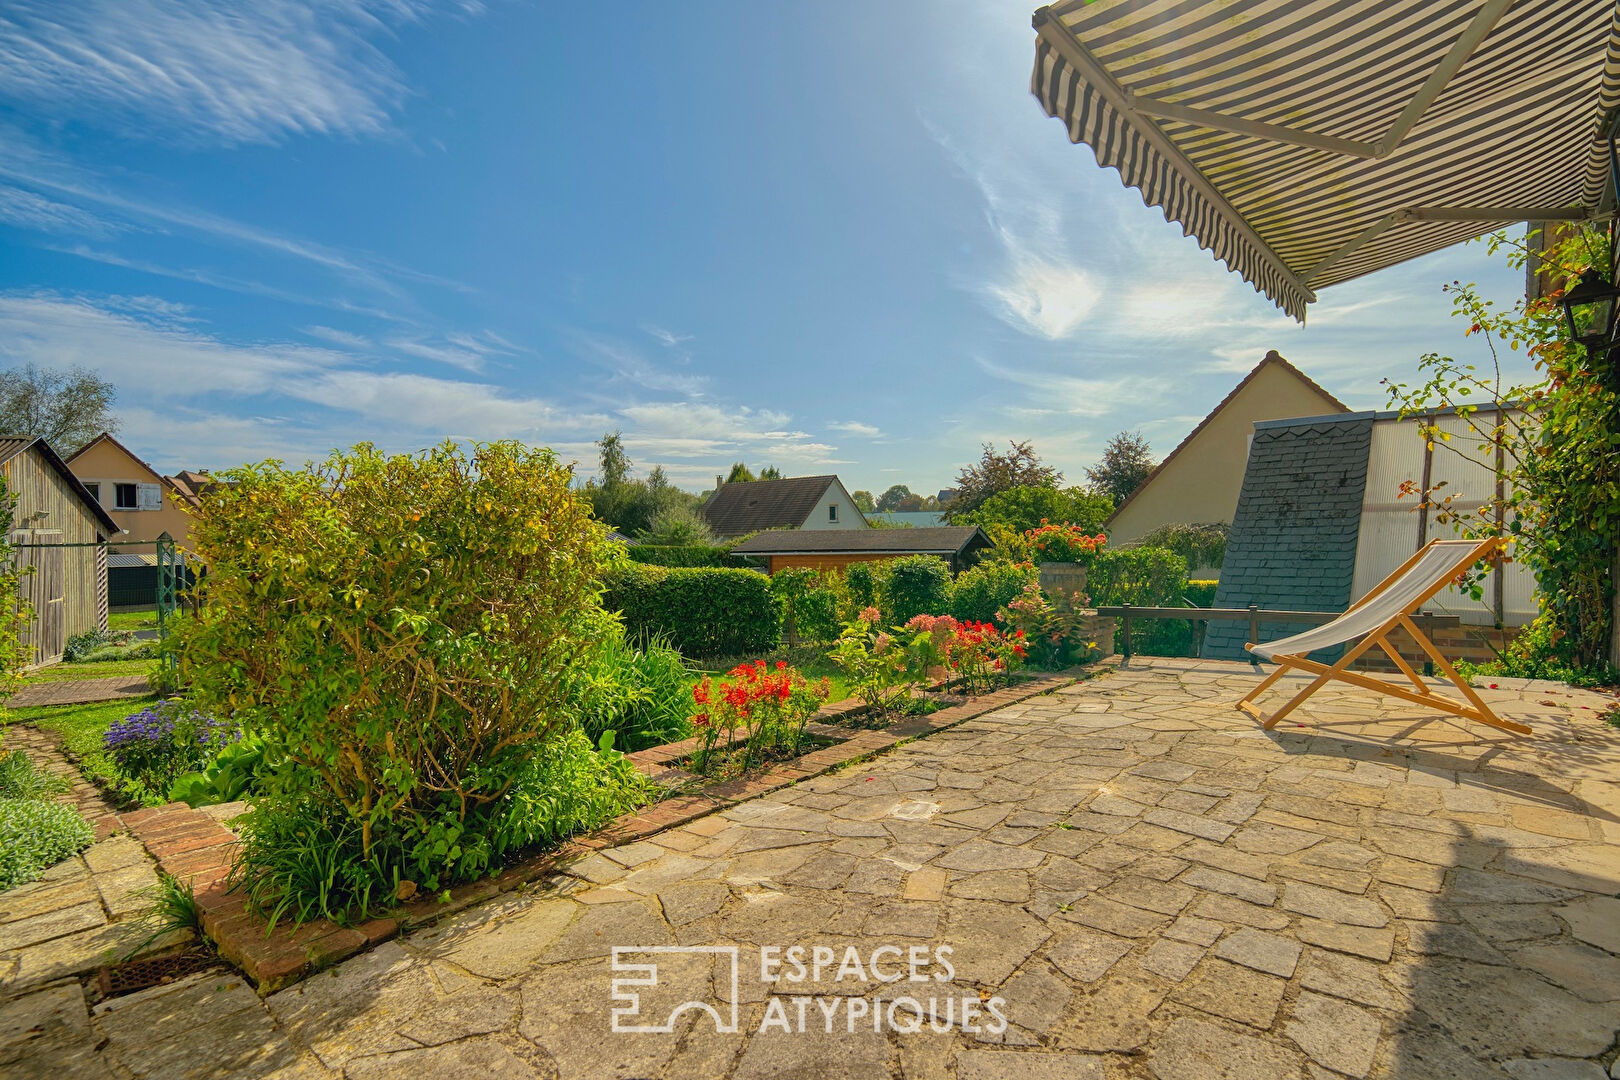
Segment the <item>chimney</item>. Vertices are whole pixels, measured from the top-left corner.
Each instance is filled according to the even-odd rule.
[[[717,491],[724,485],[724,476],[717,474],[715,488]]]

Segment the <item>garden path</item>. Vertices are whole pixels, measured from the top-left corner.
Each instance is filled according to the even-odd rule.
[[[114,676],[105,678],[69,679],[36,683],[22,687],[6,701],[6,707],[12,709],[90,703],[138,697],[153,693],[146,676]]]
[[[1611,699],[1550,684],[1504,680],[1483,694],[1505,715],[1533,724],[1536,735],[1520,739],[1337,687],[1321,691],[1288,729],[1265,734],[1231,707],[1256,678],[1246,664],[1156,660],[991,713],[861,765],[799,784],[638,842],[582,858],[564,874],[398,939],[261,1001],[238,977],[205,975],[87,1008],[76,983],[58,983],[0,1007],[0,1065],[21,1061],[26,1074],[68,1076],[454,1077],[909,1077],[1207,1080],[1351,1077],[1594,1080],[1613,1074],[1620,1004],[1620,732],[1598,718]],[[860,970],[796,984],[760,981],[760,946],[855,947]],[[657,986],[637,986],[610,966],[614,946],[737,946],[741,962],[734,995],[730,952],[637,952],[627,962],[658,964]],[[884,982],[920,949],[925,979],[940,945],[952,946],[950,980]],[[712,1003],[724,1024],[695,1009],[677,1014],[668,1033],[614,1033],[613,1008],[630,1024],[658,1024],[688,998]],[[888,1003],[911,997],[938,1023],[911,1034],[888,1025]],[[897,1005],[898,1028],[915,1015]]]

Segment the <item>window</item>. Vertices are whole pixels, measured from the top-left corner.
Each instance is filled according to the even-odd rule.
[[[134,483],[117,483],[113,486],[115,490],[115,499],[114,508],[120,510],[134,510],[138,508],[138,485]]]
[[[835,523],[839,521],[838,508],[838,503],[828,505],[828,522]]]
[[[84,486],[93,500],[100,504],[99,482],[85,482]]]

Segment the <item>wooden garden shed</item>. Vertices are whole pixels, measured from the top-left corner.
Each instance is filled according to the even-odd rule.
[[[18,564],[34,570],[22,578],[21,595],[33,608],[33,619],[26,631],[35,666],[60,661],[67,637],[85,630],[106,627],[108,606],[106,542],[120,531],[115,523],[45,440],[22,437],[0,437],[0,472],[16,502],[10,524],[10,538]]]
[[[770,573],[789,567],[808,567],[820,570],[839,569],[856,562],[871,562],[918,554],[934,555],[946,561],[954,573],[967,568],[982,551],[993,546],[993,542],[977,526],[942,526],[944,527],[849,530],[776,530],[759,533],[731,549],[734,555],[760,559],[766,562]]]

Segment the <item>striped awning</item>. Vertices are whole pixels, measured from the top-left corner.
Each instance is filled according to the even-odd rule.
[[[1035,12],[1038,45],[1031,89],[1050,115],[1066,123],[1071,141],[1091,145],[1101,166],[1118,169],[1124,182],[1291,315],[1302,320],[1317,290],[1521,221],[1557,221],[1602,216],[1608,204],[1608,122],[1620,100],[1620,6],[1613,0],[1111,0],[1070,0]]]

